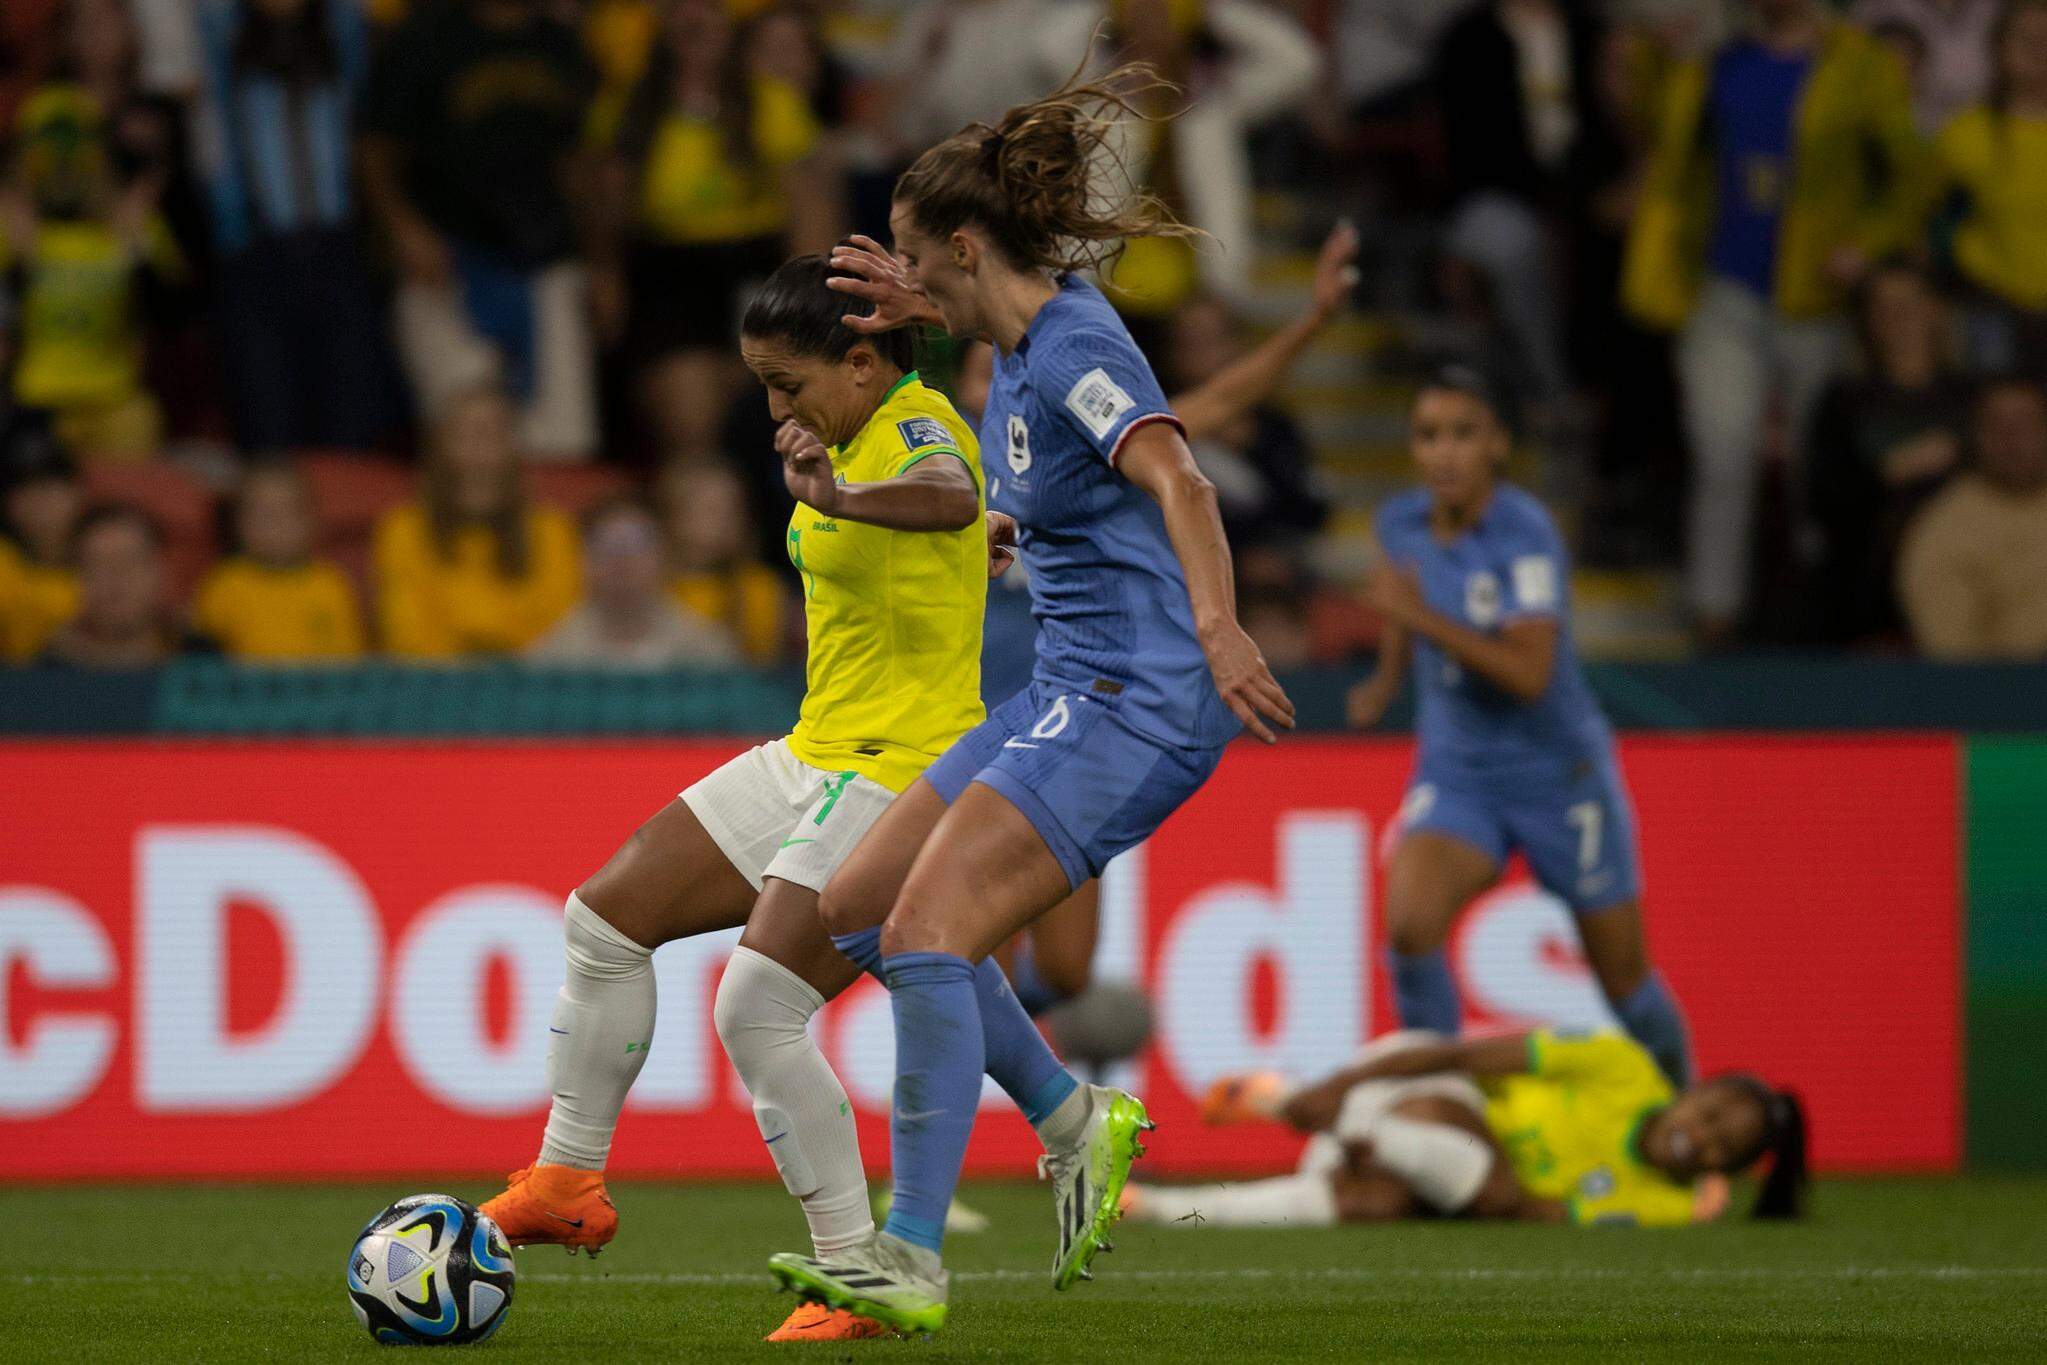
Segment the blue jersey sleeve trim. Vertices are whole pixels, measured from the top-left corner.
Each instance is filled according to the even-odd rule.
[[[1127,422],[1123,430],[1107,453],[1107,461],[1112,469],[1117,468],[1124,445],[1135,431],[1144,426],[1156,423],[1169,423],[1185,437],[1185,424],[1174,414],[1168,411],[1157,411],[1140,415]]]

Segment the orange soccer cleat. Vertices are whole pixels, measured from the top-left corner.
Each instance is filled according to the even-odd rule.
[[[494,1220],[512,1245],[555,1244],[594,1255],[617,1235],[618,1215],[604,1187],[602,1173],[549,1164],[530,1166],[509,1175],[507,1190],[482,1205],[480,1210]]]
[[[870,1319],[816,1302],[806,1302],[799,1305],[779,1328],[763,1339],[770,1342],[858,1340],[895,1335],[887,1328]]]
[[[1211,1125],[1225,1125],[1277,1119],[1290,1090],[1283,1077],[1276,1072],[1259,1072],[1225,1076],[1214,1082],[1205,1094],[1202,1104],[1202,1122]]]

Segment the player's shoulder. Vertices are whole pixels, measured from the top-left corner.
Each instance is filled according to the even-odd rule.
[[[1519,485],[1503,482],[1495,488],[1492,504],[1486,515],[1487,529],[1492,535],[1519,544],[1537,543],[1547,548],[1561,548],[1562,540],[1554,518],[1543,502],[1531,492]]]
[[[1418,486],[1403,490],[1382,500],[1375,518],[1375,525],[1382,544],[1389,538],[1415,533],[1426,528],[1430,510],[1430,496],[1425,488]]]
[[[1059,292],[1046,302],[1040,321],[1034,328],[1026,363],[1033,368],[1057,370],[1100,363],[1107,358],[1143,363],[1142,354],[1121,318],[1098,288],[1075,275],[1062,279]]]
[[[972,427],[945,394],[927,385],[913,372],[891,392],[870,424],[870,429],[887,437],[890,443],[908,451],[940,446],[971,452]]]

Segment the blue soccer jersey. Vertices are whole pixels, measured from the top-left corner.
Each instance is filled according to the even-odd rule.
[[[1555,665],[1548,688],[1533,702],[1514,697],[1464,669],[1426,638],[1414,637],[1413,679],[1417,696],[1418,768],[1478,774],[1560,770],[1610,755],[1612,735],[1578,664],[1569,619],[1569,562],[1556,526],[1538,500],[1521,488],[1501,484],[1476,524],[1445,543],[1429,529],[1429,494],[1416,488],[1383,503],[1376,525],[1381,548],[1392,562],[1416,572],[1429,607],[1479,632],[1493,633],[1514,620],[1545,617],[1559,624]]]
[[[1164,744],[1185,748],[1210,748],[1234,737],[1242,726],[1219,696],[1197,638],[1184,577],[1156,502],[1114,469],[1119,449],[1132,431],[1151,421],[1177,421],[1142,355],[1108,301],[1091,284],[1067,275],[1056,295],[1042,307],[1013,353],[998,354],[980,436],[989,478],[989,506],[1016,518],[1038,629],[1036,682],[1103,702],[1131,729]]]

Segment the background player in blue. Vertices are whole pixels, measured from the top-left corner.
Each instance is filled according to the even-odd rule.
[[[1072,273],[1129,237],[1176,231],[1159,204],[1114,183],[1113,121],[1152,78],[1139,68],[1008,111],[996,126],[974,125],[924,154],[897,183],[891,217],[897,256],[868,241],[834,253],[844,291],[874,301],[863,328],[931,321],[995,344],[997,363],[981,431],[991,470],[990,505],[1016,519],[1040,634],[1034,681],[940,758],[878,822],[826,890],[824,915],[843,952],[865,966],[877,961],[892,996],[898,1054],[891,1132],[895,1194],[887,1225],[868,1245],[830,1260],[777,1255],[774,1274],[803,1295],[907,1331],[933,1331],[945,1320],[942,1224],[973,1124],[985,1054],[1009,1046],[1010,1015],[977,999],[975,963],[1157,828],[1215,770],[1225,743],[1246,727],[1268,743],[1294,710],[1235,616],[1230,559],[1215,501],[1149,368],[1102,294]],[[1060,1210],[1055,1287],[1083,1278],[1117,1214],[1116,1201],[1149,1121],[1131,1095],[1077,1086],[1039,1126]]]
[[[1416,399],[1409,439],[1423,486],[1386,501],[1376,523],[1384,558],[1369,595],[1386,622],[1378,669],[1350,695],[1350,720],[1359,727],[1375,723],[1396,695],[1411,661],[1417,695],[1417,763],[1389,872],[1386,903],[1396,1001],[1403,1026],[1454,1034],[1461,1020],[1457,990],[1443,951],[1457,914],[1497,880],[1511,851],[1522,851],[1539,882],[1574,911],[1587,958],[1615,1015],[1680,1089],[1690,1082],[1689,1040],[1681,1012],[1645,954],[1633,812],[1614,752],[1613,736],[1579,668],[1568,621],[1568,560],[1555,526],[1537,498],[1497,477],[1512,443],[1499,406],[1477,373],[1453,368],[1436,377]]]

